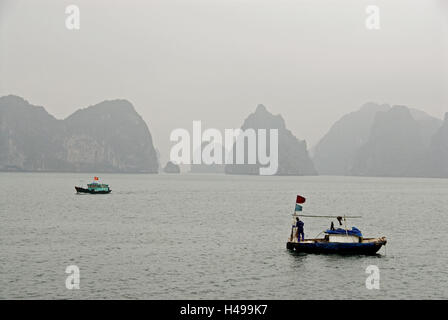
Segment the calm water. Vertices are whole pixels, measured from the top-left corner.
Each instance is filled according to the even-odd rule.
[[[448,180],[425,179],[319,177],[262,177],[203,175],[102,175],[103,181],[110,183],[114,193],[107,195],[76,195],[73,187],[82,179],[88,183],[89,174],[0,173],[0,298],[79,298],[212,299],[371,299],[448,298],[448,265],[447,242]],[[297,192],[307,197],[304,213],[362,215],[364,219],[352,221],[367,236],[387,236],[389,244],[375,257],[316,255],[298,255],[290,253],[284,247],[290,232],[291,215]],[[66,266],[76,264],[81,270],[81,290],[65,289]],[[368,290],[365,286],[367,265],[377,265],[380,269],[380,290]],[[330,225],[328,219],[305,219],[305,236],[313,237]]]

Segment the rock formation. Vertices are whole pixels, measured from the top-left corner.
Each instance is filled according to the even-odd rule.
[[[37,171],[97,172],[158,173],[158,162],[151,135],[145,122],[128,101],[124,100],[105,101],[93,106],[77,111],[64,120],[58,120],[46,112],[44,108],[31,105],[25,100],[16,96],[6,96],[0,98],[0,170]]]

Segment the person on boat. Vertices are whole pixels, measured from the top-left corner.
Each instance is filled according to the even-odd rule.
[[[303,229],[304,223],[297,217],[296,219],[297,223],[296,221],[297,232],[298,242],[300,242],[300,236],[302,236],[302,242],[304,239],[304,227]]]
[[[330,230],[333,230],[331,231],[335,230],[333,220],[331,223]]]
[[[338,216],[337,219],[339,223],[340,226],[342,226],[342,219],[344,219],[340,216]]]

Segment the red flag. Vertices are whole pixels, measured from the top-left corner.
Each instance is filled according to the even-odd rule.
[[[94,179],[95,181],[99,180],[99,178],[95,176]]]
[[[303,197],[299,195],[297,195],[296,202],[296,203],[301,204],[305,203],[306,199]]]

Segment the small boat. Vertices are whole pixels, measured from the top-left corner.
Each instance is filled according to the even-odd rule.
[[[110,189],[108,184],[102,184],[98,183],[99,179],[98,177],[94,177],[94,181],[92,183],[88,184],[87,183],[87,188],[86,188],[75,186],[77,193],[81,193],[98,194],[107,194],[111,192],[112,190]]]
[[[348,229],[346,225],[347,218],[361,218],[358,216],[320,216],[297,214],[302,211],[302,206],[298,203],[304,203],[306,199],[300,196],[300,202],[296,202],[296,210],[293,215],[293,224],[290,237],[289,238],[286,247],[289,250],[299,253],[320,254],[318,253],[329,254],[369,255],[375,255],[383,245],[385,246],[387,242],[386,237],[372,238],[364,238],[360,230],[355,227]],[[344,221],[345,228],[335,228],[332,221],[331,227],[323,232],[326,235],[322,238],[303,239],[299,241],[299,236],[296,224],[300,219],[299,217],[326,218],[336,218],[341,226]],[[299,196],[296,200],[299,201]]]
[[[287,249],[300,253],[320,253],[329,254],[333,253],[340,254],[369,255],[375,255],[383,245],[386,245],[387,241],[385,237],[377,238],[364,238],[361,236],[353,236],[351,235],[347,236],[344,229],[339,229],[343,231],[339,235],[332,234],[326,234],[323,239],[306,239],[299,242],[297,239],[290,239],[287,243]]]

